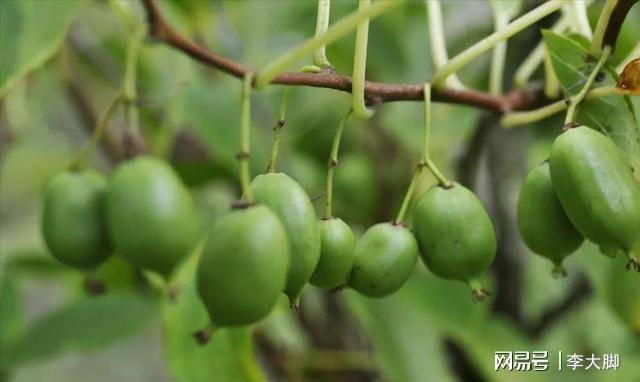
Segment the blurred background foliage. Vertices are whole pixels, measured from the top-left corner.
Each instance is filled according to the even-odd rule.
[[[97,271],[107,284],[107,295],[88,298],[82,288],[83,276],[52,261],[39,234],[40,192],[47,179],[63,169],[87,140],[94,123],[118,89],[124,69],[126,30],[105,1],[73,0],[5,0],[0,3],[1,182],[0,187],[0,378],[16,381],[246,381],[262,369],[271,380],[322,380],[455,381],[460,379],[496,381],[638,381],[640,377],[640,341],[631,328],[638,323],[638,293],[623,294],[618,291],[638,289],[638,283],[588,243],[567,260],[568,279],[552,280],[550,264],[526,251],[515,231],[513,216],[519,188],[527,169],[544,159],[562,123],[561,116],[508,132],[498,129],[494,118],[474,108],[442,104],[433,106],[432,156],[456,180],[473,168],[478,171],[472,184],[491,212],[498,229],[502,259],[485,281],[492,291],[499,288],[495,301],[474,305],[465,285],[437,279],[420,264],[406,286],[393,296],[373,301],[349,290],[326,292],[307,286],[299,317],[291,313],[283,300],[268,319],[251,329],[221,330],[207,346],[196,346],[190,334],[206,323],[206,313],[196,297],[192,279],[198,248],[173,275],[164,294],[153,280],[115,256]],[[138,64],[141,126],[150,151],[171,161],[192,190],[202,213],[203,233],[239,194],[234,156],[238,143],[240,81],[201,65],[166,46],[147,41]],[[336,175],[335,212],[359,233],[375,222],[393,219],[420,152],[422,103],[403,102],[383,105],[370,121],[349,120]],[[204,46],[257,68],[314,33],[316,1],[270,0],[220,1],[160,1],[164,14],[178,30]],[[278,167],[303,185],[311,197],[321,196],[324,187],[325,165],[336,124],[351,104],[347,93],[300,87],[293,89]],[[423,2],[415,0],[371,22],[367,76],[375,81],[419,83],[433,75]],[[490,2],[458,0],[443,2],[447,44],[451,56],[493,30]],[[252,174],[264,172],[282,87],[272,86],[254,95]],[[545,373],[494,373],[494,351],[549,350],[552,370]],[[557,371],[557,351],[591,354],[620,353],[622,367],[616,371]],[[92,164],[107,174],[120,158],[123,119],[119,115]],[[511,72],[541,38],[539,28],[550,26],[551,18],[509,40],[507,74]],[[613,64],[627,55],[640,34],[640,9],[636,5],[623,27]],[[328,47],[328,57],[339,73],[351,73],[354,33]],[[465,84],[486,90],[490,54],[486,54],[458,74]],[[355,10],[356,1],[333,1],[332,21]],[[589,8],[593,27],[602,5],[599,1]],[[505,307],[499,301],[506,289],[516,294]],[[426,175],[418,189],[425,190],[435,181]],[[130,1],[141,21],[145,18],[138,2]],[[558,314],[557,306],[570,306]],[[536,2],[525,1],[523,10]]]

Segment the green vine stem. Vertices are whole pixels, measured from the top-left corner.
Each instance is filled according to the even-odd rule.
[[[369,19],[364,19],[357,27],[352,78],[352,108],[356,116],[363,118],[369,118],[373,115],[373,111],[367,108],[365,104],[365,90],[364,92],[366,64],[368,41]],[[359,0],[359,12],[365,12],[371,5],[371,0]]]
[[[492,58],[490,71],[489,90],[490,94],[495,95],[501,95],[503,91],[502,86],[504,71],[507,49],[507,45],[506,41],[502,41],[496,44],[492,52]],[[508,17],[502,12],[496,10],[494,13],[494,23],[496,32],[500,32],[501,30],[505,29],[509,22]]]
[[[342,135],[348,119],[352,113],[352,109],[349,109],[348,111],[340,121],[333,139],[328,165],[326,184],[326,202],[325,206],[324,219],[332,219],[333,184],[333,177],[335,168],[338,163],[338,157],[339,147]]]
[[[591,40],[593,36],[593,33],[590,26],[587,13],[587,8],[588,4],[587,0],[576,0],[569,2],[568,6],[568,12],[571,16],[574,25],[574,29],[579,33]]]
[[[550,0],[508,24],[505,28],[486,37],[452,58],[447,64],[437,71],[433,79],[433,86],[437,88],[443,87],[448,77],[462,68],[479,56],[491,49],[498,43],[507,39],[536,22],[561,8],[566,2],[559,0]]]
[[[263,68],[258,74],[255,80],[255,87],[260,90],[280,74],[305,57],[311,54],[317,49],[324,45],[327,45],[346,35],[358,27],[361,22],[365,20],[370,20],[393,8],[403,4],[406,0],[399,0],[397,1],[377,1],[370,7],[364,10],[359,10],[343,18],[334,24],[322,35],[309,39],[296,47],[281,55]]]
[[[544,41],[541,41],[522,62],[514,74],[514,83],[517,88],[522,89],[526,87],[530,78],[536,70],[543,62],[545,55],[545,48]],[[556,33],[561,33],[568,29],[570,24],[570,19],[567,15],[564,15],[552,26],[551,30]]]
[[[449,60],[444,33],[442,13],[440,0],[425,0],[425,8],[429,30],[429,36],[432,56],[435,68],[438,69],[442,68]],[[446,84],[451,87],[458,89],[464,89],[465,87],[459,79],[457,75],[453,74],[447,79]]]
[[[597,23],[594,33],[592,41],[591,49],[591,53],[598,56],[602,53],[603,49],[603,45],[604,39],[608,25],[614,10],[617,6],[618,0],[606,0]]]
[[[330,4],[331,0],[318,0],[318,7],[316,25],[315,36],[316,38],[326,33],[328,28],[330,17]],[[320,67],[325,68],[331,68],[333,67],[328,60],[326,54],[326,45],[321,45],[315,52],[313,58],[314,64]]]
[[[104,135],[111,120],[123,100],[123,96],[120,91],[114,98],[106,111],[98,120],[94,129],[93,134],[90,140],[71,163],[69,168],[73,170],[79,170],[85,168],[89,159],[95,150],[98,144]]]
[[[409,186],[405,195],[399,212],[395,220],[395,224],[401,224],[403,221],[413,196],[418,179],[424,167],[428,168],[442,187],[448,188],[453,187],[451,183],[437,168],[430,158],[430,149],[431,117],[431,85],[426,82],[423,88],[424,100],[424,129],[422,155],[421,159],[417,166]]]
[[[137,93],[136,86],[136,70],[140,49],[147,33],[147,29],[144,24],[134,29],[129,38],[129,42],[127,48],[127,52],[125,72],[123,86],[124,105],[127,130],[133,140],[139,140],[140,133],[138,127]]]
[[[570,98],[570,104],[567,111],[564,123],[566,125],[574,121],[576,111],[577,107],[584,98],[592,86],[598,74],[602,69],[608,58],[611,52],[611,46],[606,46],[603,50],[599,60],[587,79],[583,87],[578,94]]]
[[[282,129],[284,128],[286,122],[285,119],[289,96],[292,88],[287,86],[283,92],[280,104],[278,116],[277,120],[273,128],[274,135],[271,154],[268,164],[266,172],[271,173],[275,172],[278,155],[281,142]],[[308,65],[299,69],[298,72],[307,73],[317,73],[322,71],[322,68],[314,65]]]
[[[253,203],[253,196],[250,187],[250,169],[249,165],[250,149],[250,134],[251,98],[251,86],[253,78],[253,73],[249,72],[243,77],[243,84],[241,94],[241,115],[240,138],[240,148],[237,154],[237,158],[239,163],[239,175],[244,202]]]
[[[271,155],[268,164],[266,172],[269,173],[274,173],[276,168],[276,164],[278,156],[281,139],[281,134],[282,130],[285,125],[285,117],[288,100],[291,91],[291,87],[286,87],[283,92],[281,100],[279,109],[278,118],[273,128],[274,135],[273,136],[273,141]]]
[[[540,108],[531,111],[515,112],[508,113],[503,116],[500,122],[502,127],[509,128],[530,124],[549,117],[569,108],[567,104],[564,100],[560,100]],[[586,94],[585,99],[591,99],[615,94],[620,95],[633,95],[633,91],[622,89],[612,86],[606,86],[593,89]]]

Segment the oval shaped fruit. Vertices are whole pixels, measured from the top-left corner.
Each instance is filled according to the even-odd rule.
[[[561,263],[566,256],[574,252],[582,243],[584,239],[571,223],[564,210],[553,188],[549,170],[549,166],[546,162],[531,170],[527,176],[521,190],[517,207],[517,220],[520,233],[526,245],[534,252],[552,261],[557,267],[561,267]]]
[[[612,141],[600,133],[585,126],[581,126],[569,130],[557,137],[551,149],[550,162],[550,173],[554,189],[571,222],[584,237],[601,246],[619,248],[628,254],[640,238],[640,186],[636,181],[626,160]]]
[[[318,226],[320,234],[321,249],[319,261],[310,281],[314,285],[321,288],[333,288],[341,286],[345,284],[353,266],[356,249],[356,242],[355,237],[351,229],[342,219],[336,218],[318,220]]]
[[[421,251],[421,257],[426,266],[436,275],[446,279],[453,279],[469,283],[473,287],[477,297],[481,298],[481,292],[477,287],[475,279],[488,268],[495,256],[497,247],[495,233],[492,223],[483,206],[473,192],[459,184],[454,183],[453,187],[447,189],[439,186],[434,186],[420,196],[415,205],[413,219],[415,232]]]
[[[373,297],[383,297],[394,293],[404,285],[415,269],[418,255],[418,248],[415,238],[407,228],[399,224],[385,223],[379,223],[369,228],[358,242],[355,259],[348,283],[351,288],[366,296]]]
[[[270,173],[255,177],[250,185],[255,201],[265,205],[273,211],[283,224],[290,243],[290,267],[284,292],[289,298],[292,305],[296,305],[303,288],[313,273],[318,263],[320,255],[320,240],[314,208],[307,194],[300,185],[284,173]]]
[[[94,269],[110,255],[110,246],[107,229],[105,211],[105,202],[107,183],[103,176],[91,170],[74,172],[68,171],[56,176],[48,183],[44,193],[44,199],[42,223],[42,231],[45,243],[54,258],[69,266],[87,270]]]
[[[272,310],[285,284],[288,270],[289,256],[289,245],[285,230],[278,218],[270,209],[261,204],[243,209],[234,210],[219,220],[214,226],[207,239],[197,270],[197,289],[214,325],[221,326],[234,326],[247,325],[258,321],[263,318]]]
[[[198,232],[198,219],[191,196],[186,188],[169,165],[161,160],[146,156],[142,156],[123,163],[114,172],[108,187],[107,202],[107,211],[109,228],[115,251],[136,266],[153,270],[167,276],[173,268],[186,254],[195,242]]]

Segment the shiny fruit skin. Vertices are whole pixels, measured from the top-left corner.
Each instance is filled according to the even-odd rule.
[[[520,233],[526,245],[534,252],[549,259],[556,264],[560,264],[565,257],[575,251],[583,243],[584,239],[569,220],[553,188],[548,163],[545,162],[531,170],[527,176],[520,192],[517,209],[517,222]]]
[[[196,240],[199,228],[199,222],[191,196],[186,188],[170,166],[162,160],[144,156],[122,163],[113,173],[108,189],[107,205],[109,228],[115,251],[134,265],[155,271],[168,276],[176,264],[186,255]]]
[[[387,223],[379,223],[369,228],[358,242],[355,260],[348,284],[353,289],[366,296],[373,297],[382,297],[387,296],[397,291],[404,285],[415,269],[418,255],[418,248],[415,238],[407,228],[399,224]]]
[[[250,185],[255,201],[268,206],[278,217],[286,230],[290,245],[290,267],[284,292],[289,298],[292,304],[296,304],[304,287],[313,273],[318,263],[320,255],[320,239],[314,207],[304,189],[296,182],[284,173],[270,173],[255,177]]]
[[[342,219],[336,218],[318,220],[318,227],[320,234],[321,249],[319,262],[310,280],[311,284],[321,288],[325,288],[329,289],[341,286],[345,284],[353,266],[356,249],[356,239],[351,229]]]
[[[486,270],[494,259],[497,247],[495,232],[491,221],[479,199],[468,189],[454,182],[454,187],[448,189],[438,186],[434,186],[420,196],[416,203],[413,217],[414,229],[421,251],[421,257],[428,269],[441,278],[470,282]]]
[[[271,311],[284,287],[287,275],[289,259],[289,245],[285,230],[278,218],[269,208],[263,205],[258,205],[232,211],[223,217],[215,224],[207,239],[197,270],[197,289],[214,325],[221,326],[234,326],[249,325],[262,319]]]
[[[45,243],[54,258],[71,267],[87,270],[92,270],[108,258],[110,251],[110,244],[107,230],[105,206],[107,183],[103,176],[92,170],[83,171],[67,171],[56,176],[48,183],[44,193],[44,200],[42,222],[42,231]]]
[[[618,248],[628,253],[640,238],[640,187],[633,176],[630,166],[612,141],[600,133],[584,126],[567,130],[556,139],[552,147],[550,157],[550,172],[554,189],[571,222],[584,237],[601,246]]]

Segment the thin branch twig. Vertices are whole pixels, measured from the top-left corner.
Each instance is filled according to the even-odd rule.
[[[254,71],[242,64],[195,44],[175,31],[162,14],[155,0],[142,0],[150,26],[150,34],[158,40],[183,52],[201,63],[216,68],[241,79],[247,71]],[[526,90],[516,90],[504,96],[494,96],[484,92],[472,90],[459,90],[448,88],[444,88],[440,90],[433,90],[432,101],[467,105],[487,109],[501,114],[516,110],[527,110],[535,104],[538,97],[538,93]],[[277,84],[307,86],[333,89],[347,92],[351,92],[352,81],[351,77],[328,71],[318,73],[307,73],[285,72],[276,77],[271,83]],[[392,84],[366,81],[365,86],[365,96],[371,104],[395,101],[423,101],[423,84]]]

